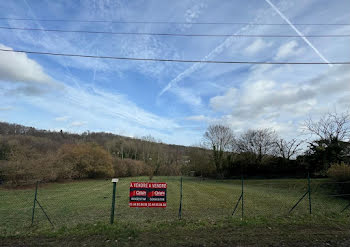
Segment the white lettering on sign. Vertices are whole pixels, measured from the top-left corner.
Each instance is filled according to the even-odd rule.
[[[135,192],[136,196],[146,196],[146,191],[137,191]]]
[[[151,184],[151,188],[167,188],[167,184],[157,183],[153,183],[155,184]]]
[[[134,201],[146,201],[146,198],[144,197],[131,197],[130,199]]]
[[[153,198],[149,198],[150,201],[165,201],[165,198],[155,198],[151,197]]]
[[[147,188],[148,183],[146,183],[142,182],[142,183],[135,182],[130,184],[132,185],[129,187],[134,188],[132,187],[139,188]]]
[[[165,191],[154,191],[154,196],[165,196]]]

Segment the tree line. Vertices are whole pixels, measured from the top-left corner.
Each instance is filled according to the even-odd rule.
[[[0,122],[0,182],[15,185],[33,184],[38,180],[45,182],[58,181],[68,179],[121,177],[131,176],[178,175],[185,173],[182,169],[189,162],[188,151],[189,147],[165,144],[151,136],[145,136],[138,138],[131,138],[104,132],[85,132],[81,134],[77,134],[60,131],[53,131],[41,130],[16,124]]]
[[[348,113],[329,113],[317,120],[308,119],[305,123],[305,131],[311,135],[306,139],[301,140],[296,138],[288,140],[279,137],[273,129],[251,129],[237,135],[230,127],[220,124],[210,125],[205,132],[201,144],[189,147],[165,144],[151,136],[146,136],[138,138],[131,138],[104,132],[85,132],[81,134],[68,133],[63,131],[53,131],[41,130],[16,124],[12,124],[0,122],[0,182],[15,185],[31,184],[38,180],[49,182],[68,179],[99,178],[134,176],[175,175],[189,175],[206,177],[227,178],[244,175],[261,177],[304,176],[308,171],[314,175],[323,176],[330,174],[342,174],[349,168],[350,154],[349,136],[350,132],[350,118]]]
[[[350,159],[350,117],[348,113],[327,113],[318,120],[308,119],[303,126],[306,133],[310,136],[306,139],[299,139],[295,138],[288,140],[279,137],[273,129],[268,128],[251,130],[247,130],[239,135],[235,135],[233,130],[229,127],[221,124],[210,125],[204,135],[204,140],[202,146],[211,150],[210,160],[214,166],[210,171],[212,176],[223,177],[230,177],[242,174],[253,176],[301,176],[308,172],[320,176],[326,176],[329,168],[333,165],[341,165],[348,166]],[[205,164],[201,163],[196,168],[197,172],[207,177],[209,170],[200,166]]]

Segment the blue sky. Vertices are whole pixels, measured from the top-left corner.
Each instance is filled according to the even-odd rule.
[[[199,142],[208,124],[222,123],[230,126],[238,134],[246,129],[271,127],[286,139],[301,135],[303,121],[309,117],[316,118],[328,111],[344,111],[350,108],[350,65],[259,65],[146,62],[60,57],[4,52],[0,52],[0,120],[52,130],[62,130],[81,133],[86,130],[95,131],[105,131],[128,136],[138,137],[150,135],[167,143],[190,145]],[[350,61],[350,38],[268,38],[220,37],[179,37],[139,36],[41,32],[10,30],[0,30],[0,48],[108,56],[206,60],[307,62]],[[44,19],[110,20],[129,21],[216,22],[299,23],[350,23],[350,2],[346,0],[298,0],[200,1],[189,0],[173,1],[150,0],[146,1],[90,0],[82,1],[17,0],[19,1],[0,1],[0,17]],[[350,34],[350,26],[296,26],[297,30],[290,26],[159,24],[82,23],[2,20],[0,26],[36,28],[57,28],[71,30],[87,30],[131,32],[157,32],[223,34],[284,34],[288,35],[307,34]]]

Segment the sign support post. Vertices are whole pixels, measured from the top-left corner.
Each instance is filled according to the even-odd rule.
[[[110,220],[110,224],[113,224],[114,222],[115,205],[116,189],[116,185],[118,181],[117,177],[116,179],[115,177],[113,180],[112,178],[113,188],[112,202],[111,213]]]
[[[180,185],[180,202],[179,209],[178,218],[181,219],[182,217],[182,196],[183,198],[182,194],[183,190],[182,192],[183,180],[181,176]]]

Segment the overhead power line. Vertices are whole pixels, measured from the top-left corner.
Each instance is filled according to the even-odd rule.
[[[72,30],[52,29],[32,28],[12,27],[8,27],[0,26],[0,29],[7,30],[13,30],[36,31],[54,32],[71,33],[78,33],[99,34],[122,35],[136,35],[159,36],[168,36],[191,37],[265,37],[284,38],[288,38],[295,37],[299,38],[306,37],[317,37],[321,38],[328,37],[350,37],[350,34],[332,35],[328,34],[318,35],[302,35],[304,36],[296,35],[289,35],[267,34],[228,34],[192,34],[170,33],[164,33],[142,32],[119,32],[101,31],[79,30]]]
[[[173,59],[151,58],[143,58],[127,57],[105,56],[90,55],[78,54],[58,53],[48,52],[32,51],[22,50],[0,49],[0,51],[7,52],[21,53],[32,54],[46,55],[55,56],[78,57],[87,58],[110,59],[117,60],[123,60],[146,61],[167,62],[190,63],[201,63],[224,64],[275,64],[280,65],[284,64],[297,65],[319,65],[326,64],[324,65],[331,64],[350,64],[350,61],[342,62],[333,62],[329,63],[323,62],[280,62],[258,61],[231,61],[209,60],[191,60]]]
[[[65,19],[45,19],[23,18],[0,17],[0,20],[5,20],[26,21],[30,21],[53,22],[69,22],[92,23],[108,23],[131,24],[179,24],[184,25],[182,24],[201,25],[255,25],[270,26],[268,25],[275,26],[287,26],[287,23],[261,23],[239,22],[187,22],[165,21],[131,21],[109,20],[87,20]],[[293,25],[300,26],[350,26],[350,23],[297,23]]]

